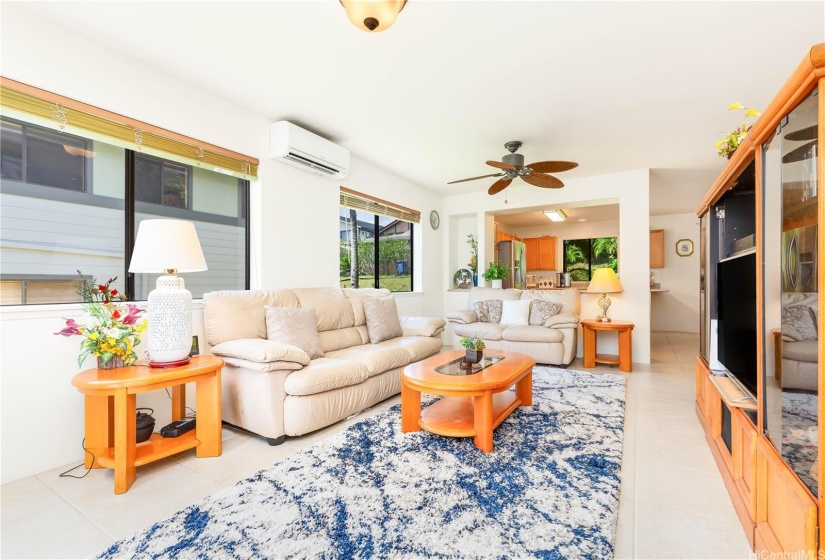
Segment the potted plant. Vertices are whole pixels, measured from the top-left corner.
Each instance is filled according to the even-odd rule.
[[[492,281],[492,288],[502,288],[502,281],[508,278],[509,274],[509,267],[505,267],[499,262],[495,263],[491,262],[487,270],[484,272],[483,277],[486,281]]]
[[[735,129],[722,139],[716,143],[717,152],[720,157],[724,157],[730,159],[735,151],[739,146],[746,136],[752,125],[745,123]],[[753,117],[759,117],[761,113],[751,108],[746,107],[737,102],[735,102],[728,107],[728,111],[741,109],[745,111],[744,118]]]
[[[470,246],[471,252],[470,262],[468,264],[473,276],[473,286],[478,286],[478,246],[477,237],[473,234],[468,234],[467,238],[467,242]]]
[[[471,364],[476,364],[480,362],[483,356],[483,351],[486,347],[484,343],[481,339],[474,337],[461,337],[458,342],[466,349],[465,356],[465,361]]]

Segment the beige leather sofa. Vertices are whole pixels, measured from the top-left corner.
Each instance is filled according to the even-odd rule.
[[[452,325],[452,347],[459,349],[459,337],[475,337],[483,339],[487,348],[513,351],[531,356],[538,363],[561,365],[567,365],[575,358],[577,349],[577,333],[580,320],[580,292],[576,289],[554,290],[534,290],[500,289],[476,287],[470,290],[469,299],[469,310],[448,312],[447,319]],[[561,304],[561,309],[558,315],[552,317],[542,326],[511,326],[495,323],[486,323],[478,322],[474,307],[475,302],[490,300],[518,300],[521,299],[539,299]]]
[[[818,294],[802,292],[782,292],[782,308],[781,383],[783,389],[793,389],[811,391],[817,391],[819,375],[817,323],[817,308]]]
[[[441,333],[446,323],[441,319],[414,317],[400,317],[404,336],[374,344],[370,344],[363,304],[365,298],[390,296],[390,291],[373,289],[308,288],[265,291],[222,291],[207,293],[203,297],[205,333],[212,352],[222,357],[226,363],[222,371],[222,420],[265,437],[271,445],[282,444],[286,436],[297,436],[320,429],[361,411],[400,392],[400,371],[407,365],[439,352],[442,347]],[[306,353],[296,347],[267,340],[265,306],[316,309],[317,326],[325,356],[310,360]]]

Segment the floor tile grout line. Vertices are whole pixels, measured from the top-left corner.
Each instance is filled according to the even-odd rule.
[[[113,543],[118,540],[101,525],[93,519],[88,516],[71,501],[63,496],[54,489],[39,478],[39,475],[44,473],[40,473],[33,476],[40,483],[47,488],[76,512],[84,519],[103,533],[107,537],[112,540]]]
[[[718,522],[726,523],[739,528],[743,531],[743,537],[744,535],[744,529],[737,519],[735,522],[728,519],[722,519],[718,517],[701,513],[687,509],[674,506],[670,504],[666,504],[648,499],[644,498],[634,497],[635,502],[644,502],[648,504],[652,504],[685,513],[687,513],[712,520]]]

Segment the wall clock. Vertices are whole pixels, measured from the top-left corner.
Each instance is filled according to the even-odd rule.
[[[692,255],[694,251],[694,247],[693,242],[689,239],[680,239],[676,244],[676,254],[682,257],[686,257]]]
[[[439,214],[434,209],[430,214],[430,223],[432,228],[437,230],[440,224],[440,219]]]

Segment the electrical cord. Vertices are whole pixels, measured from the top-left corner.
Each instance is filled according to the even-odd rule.
[[[190,412],[191,415],[188,415],[183,418],[195,418],[196,416],[196,411],[190,407],[186,406],[186,410]],[[164,388],[170,400],[172,399],[171,395],[169,392],[168,388]]]
[[[82,463],[72,468],[59,474],[59,477],[68,477],[72,478],[81,479],[87,476],[92,469],[92,467],[88,468],[85,474],[78,476],[70,474],[69,473],[80,467],[84,466],[84,463]],[[84,451],[90,455],[91,455],[92,460],[90,465],[94,465],[96,458],[93,452],[85,448],[85,436],[82,441],[81,445]]]

